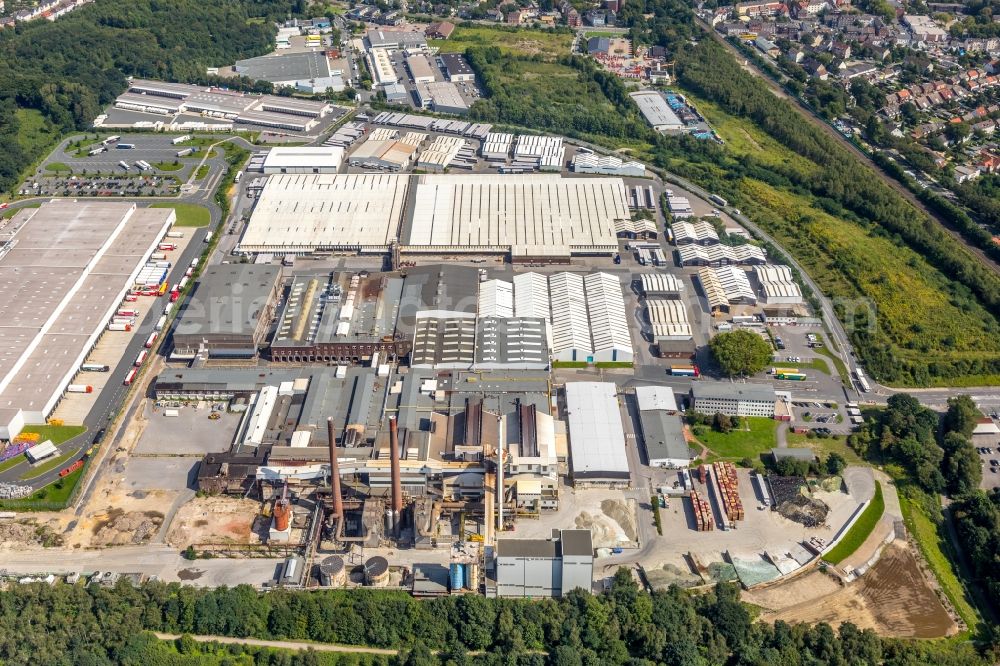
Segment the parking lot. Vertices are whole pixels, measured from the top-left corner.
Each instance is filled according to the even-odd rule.
[[[972,444],[980,458],[983,471],[983,478],[980,487],[985,490],[991,490],[995,488],[1000,488],[1000,435],[973,435]]]
[[[405,53],[401,51],[393,51],[390,55],[393,68],[397,77],[408,93],[408,102],[413,108],[417,108],[416,86],[405,63]],[[477,100],[481,98],[482,94],[475,82],[456,82],[455,85],[463,100],[470,106]],[[448,78],[440,66],[436,57],[428,54],[427,58],[430,63],[435,80],[439,82],[447,82]]]
[[[144,413],[147,423],[134,454],[144,455],[200,456],[210,452],[220,452],[228,449],[240,421],[240,415],[214,410],[220,415],[216,421],[208,418],[213,411],[211,403],[200,403],[189,406],[175,406],[159,405],[148,401]],[[165,416],[166,410],[175,410],[179,415],[175,417]]]

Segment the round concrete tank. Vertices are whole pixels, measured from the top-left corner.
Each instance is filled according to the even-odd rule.
[[[380,556],[376,556],[369,559],[364,563],[365,583],[370,586],[383,587],[388,584],[389,574],[389,565],[386,558]]]
[[[326,558],[319,565],[320,581],[323,586],[343,586],[346,581],[346,569],[343,558],[337,555],[333,555]]]

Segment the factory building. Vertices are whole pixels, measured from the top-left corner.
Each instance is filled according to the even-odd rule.
[[[462,82],[473,82],[476,76],[462,54],[447,53],[438,55],[438,59],[444,71],[448,80],[453,83]]]
[[[551,539],[521,539],[501,538],[497,540],[495,566],[495,592],[497,597],[522,598],[544,598],[561,597],[578,588],[590,593],[593,582],[593,548],[590,530],[555,530]]]
[[[509,318],[514,316],[514,288],[513,283],[501,280],[494,279],[481,282],[479,286],[478,315],[482,317]]]
[[[333,108],[325,102],[267,95],[255,95],[200,86],[134,79],[129,82],[129,89],[115,100],[117,108],[161,115],[171,115],[189,113],[247,126],[303,132],[313,129]]]
[[[776,409],[776,396],[772,386],[765,384],[736,384],[717,382],[697,382],[692,385],[690,394],[692,407],[697,412],[710,415],[721,413],[728,416],[749,416],[774,418]]]
[[[546,171],[558,171],[563,168],[565,151],[562,136],[522,135],[518,135],[514,150],[514,163],[531,166]]]
[[[413,349],[409,367],[421,369],[471,369],[475,361],[476,343],[476,315],[461,312],[430,311],[418,313],[415,323]]]
[[[515,261],[543,260],[565,262],[574,254],[612,254],[617,251],[616,220],[630,219],[623,181],[613,178],[561,178],[557,175],[477,175],[416,175],[412,220],[402,242],[405,252],[438,254],[445,253],[510,254]]]
[[[262,80],[270,82],[278,86],[297,87],[301,84],[307,84],[314,88],[323,88],[319,92],[325,92],[326,88],[333,86],[333,79],[325,51],[312,51],[291,54],[263,56],[237,61],[233,67],[235,74],[255,80]]]
[[[481,146],[481,154],[484,159],[490,160],[505,161],[510,155],[514,139],[514,135],[510,133],[494,132],[490,132],[486,137]]]
[[[427,48],[426,37],[421,33],[409,31],[392,31],[374,30],[367,33],[364,38],[365,46],[368,51],[381,49],[394,50],[418,50]]]
[[[593,273],[585,276],[584,281],[587,297],[588,318],[592,341],[592,362],[632,362],[633,352],[622,291],[622,285],[616,276],[606,273]]]
[[[612,383],[588,382],[569,382],[565,384],[566,406],[569,434],[571,477],[575,487],[605,487],[624,488],[630,485],[630,475],[620,406],[617,397],[617,386]]]
[[[6,296],[0,309],[4,323],[4,345],[0,360],[0,439],[11,439],[20,433],[24,425],[45,423],[85,359],[103,333],[108,322],[176,217],[174,210],[138,208],[136,204],[52,199],[36,208],[20,210],[0,227],[0,275]]]
[[[790,268],[782,265],[773,265],[771,266],[758,266],[753,270],[760,287],[764,302],[767,306],[784,305],[800,305],[804,302],[801,290],[794,280]]]
[[[449,81],[428,82],[418,82],[415,87],[418,103],[421,108],[431,109],[439,113],[445,113],[457,115],[466,115],[469,111],[469,105],[461,95],[456,85]]]
[[[709,222],[702,220],[694,223],[683,221],[676,221],[671,226],[674,236],[674,242],[677,246],[690,245],[715,245],[719,243],[719,237],[716,228]]]
[[[625,177],[645,177],[646,169],[644,165],[636,161],[626,161],[614,156],[604,156],[593,153],[586,153],[578,152],[574,155],[571,165],[572,170],[577,173],[607,175]]]
[[[417,168],[435,172],[444,172],[455,160],[461,151],[466,148],[466,140],[460,137],[442,135],[438,135],[430,145],[420,155],[416,163]]]
[[[375,85],[383,87],[399,83],[399,80],[394,68],[388,51],[380,48],[371,50],[365,55],[365,60]]]
[[[646,304],[653,340],[657,343],[664,341],[675,341],[692,340],[693,336],[684,301],[677,299],[647,299]]]
[[[350,165],[374,169],[396,171],[402,170],[408,166],[416,159],[419,147],[428,135],[417,132],[409,132],[401,137],[397,130],[389,128],[376,128],[371,132],[366,140],[349,156]]]
[[[677,250],[679,265],[683,267],[692,266],[758,265],[766,264],[766,258],[763,249],[757,246],[748,244],[736,246],[714,245],[705,246],[697,245],[681,245]]]
[[[672,388],[656,386],[636,387],[636,400],[639,413],[642,438],[649,465],[654,467],[675,468],[686,468],[693,457],[684,435],[683,426]]]
[[[242,264],[209,265],[201,275],[190,297],[181,310],[172,336],[174,347],[171,358],[193,358],[199,354],[205,354],[210,358],[224,359],[255,358],[265,343],[280,291],[281,266]]]
[[[720,266],[722,267],[702,269],[699,273],[699,278],[703,283],[712,280],[707,276],[711,274],[721,289],[725,299],[729,305],[755,305],[757,301],[756,293],[750,283],[747,273],[743,270],[734,266]],[[713,286],[712,291],[717,291]]]
[[[518,317],[527,317],[540,318],[548,322],[551,322],[551,314],[549,292],[549,282],[547,277],[541,274],[533,272],[515,274],[513,278],[514,292],[514,314]]]
[[[278,147],[270,148],[264,159],[262,168],[265,175],[281,174],[318,174],[337,173],[342,163],[344,153],[343,149],[335,146],[315,147]]]
[[[547,324],[545,320],[537,318],[504,318],[480,316],[477,321],[476,340],[475,368],[482,370],[546,370],[549,366],[549,349],[547,339]]]
[[[436,81],[436,73],[427,56],[421,53],[415,53],[407,56],[405,60],[406,66],[414,83],[430,83]]]
[[[347,250],[384,253],[396,239],[402,218],[409,177],[399,175],[375,173],[371,174],[307,175],[279,175],[268,178],[255,205],[250,219],[236,250],[245,253],[260,252],[299,255],[310,254],[318,251]]]
[[[670,107],[661,93],[655,90],[644,90],[629,93],[630,97],[634,100],[645,119],[654,130],[666,132],[682,130],[684,126],[683,122]]]
[[[642,292],[647,298],[651,297],[673,299],[679,299],[684,290],[684,284],[677,276],[671,273],[652,273],[640,275],[640,284]]]
[[[397,304],[402,296],[404,278],[396,276],[364,276],[347,273],[298,275],[293,278],[287,297],[278,316],[278,325],[270,349],[271,360],[277,362],[313,362],[355,364],[368,362],[377,354],[385,362],[405,357],[410,353],[412,339],[397,329]]]
[[[587,314],[587,304],[584,289],[583,277],[577,274],[567,273],[559,273],[549,277],[549,294],[551,306],[552,328],[552,349],[553,359],[559,361],[584,361],[592,357],[593,350]]]

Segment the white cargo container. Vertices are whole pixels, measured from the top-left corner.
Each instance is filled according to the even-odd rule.
[[[71,384],[66,387],[66,392],[71,393],[93,393],[93,387],[89,385]]]
[[[158,332],[162,331],[166,324],[167,316],[163,315],[157,322],[154,327],[154,330]]]
[[[183,238],[184,234],[182,232],[174,231],[170,231],[166,233],[166,237],[169,238]]]
[[[175,409],[166,409],[163,413],[163,417],[179,417],[179,410]]]
[[[108,325],[108,330],[113,331],[131,331],[132,329],[131,324],[121,323],[115,323],[113,322]]]
[[[164,315],[168,315],[169,316],[172,311],[173,307],[173,303],[168,303],[164,306],[163,313]]]

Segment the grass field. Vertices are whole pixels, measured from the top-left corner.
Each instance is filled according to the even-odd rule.
[[[208,164],[204,164],[199,166],[194,176],[195,180],[202,180],[209,174],[210,168]]]
[[[50,147],[59,137],[59,132],[44,117],[41,112],[33,109],[17,109],[16,114],[19,123],[18,142],[28,154],[39,155],[47,151]]]
[[[842,359],[838,356],[825,343],[824,346],[814,348],[815,352],[828,358],[832,362],[845,386],[851,386],[851,381],[850,374]]]
[[[822,461],[832,452],[839,453],[848,463],[862,465],[867,464],[856,452],[847,445],[846,436],[842,435],[836,435],[825,438],[814,437],[810,438],[803,434],[788,432],[786,436],[786,440],[789,447],[803,447],[810,448]]]
[[[830,369],[825,359],[819,358],[815,358],[808,361],[803,361],[791,364],[803,371],[809,369],[814,370],[829,375],[830,373]]]
[[[44,166],[44,170],[48,172],[55,173],[68,173],[73,170],[66,164],[62,162],[50,162]]]
[[[834,564],[838,564],[855,552],[865,541],[869,537],[885,511],[885,505],[881,483],[876,480],[876,487],[873,499],[837,545],[824,555],[823,559]]]
[[[49,425],[28,425],[24,427],[23,432],[39,434],[39,441],[51,440],[55,444],[60,444],[85,432],[86,426],[66,425],[59,426]]]
[[[167,172],[177,171],[183,168],[184,164],[178,161],[172,162],[159,162],[152,165],[155,168],[161,171],[169,171]]]
[[[23,481],[29,481],[42,475],[54,469],[64,466],[81,450],[77,448],[63,454],[50,459],[30,468],[19,477]]]
[[[82,476],[83,467],[51,484],[39,490],[24,500],[5,501],[3,505],[8,508],[17,508],[20,501],[24,509],[31,509],[31,502],[40,502],[58,505],[65,505]]]
[[[917,502],[900,492],[899,495],[900,505],[906,527],[935,576],[941,588],[959,615],[973,633],[977,632],[982,619],[971,601],[966,589],[959,577],[953,559],[956,555],[949,540],[944,535],[944,528],[936,523]]]
[[[708,426],[695,426],[693,431],[698,440],[710,450],[709,460],[727,460],[736,461],[746,458],[757,460],[761,454],[776,446],[776,433],[778,421],[763,417],[745,417],[740,429],[736,429],[728,433],[717,432]]]
[[[175,209],[177,216],[176,226],[183,227],[200,227],[207,226],[211,220],[210,214],[207,208],[193,204],[177,203],[158,202],[151,205],[152,208],[171,208]]]
[[[484,26],[469,27],[458,26],[448,40],[428,40],[430,46],[436,47],[443,53],[460,53],[473,46],[496,46],[505,52],[524,55],[538,55],[553,58],[569,54],[573,39],[573,35],[569,33],[559,33],[534,29],[506,30]]]

